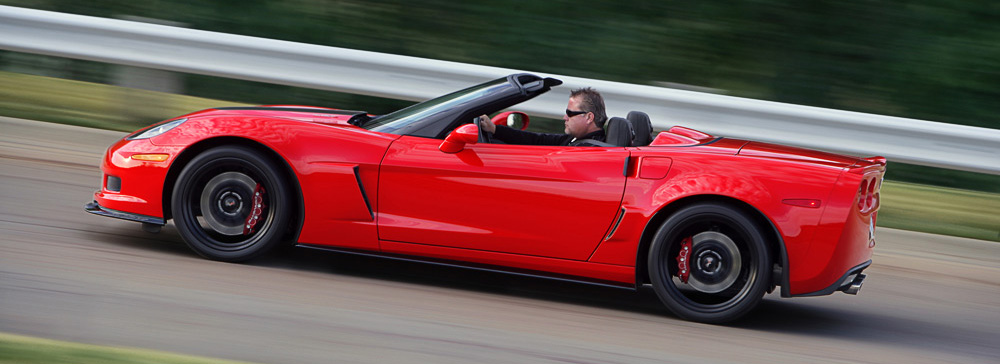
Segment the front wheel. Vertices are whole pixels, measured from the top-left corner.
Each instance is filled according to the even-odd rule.
[[[175,224],[187,245],[200,255],[209,259],[233,262],[247,260],[258,256],[280,244],[290,220],[291,204],[288,184],[279,169],[271,159],[257,151],[243,146],[226,146],[208,150],[197,156],[183,169],[174,188],[171,202]]]
[[[734,320],[746,314],[758,304],[768,286],[771,260],[764,237],[758,225],[743,212],[729,205],[708,203],[689,206],[676,212],[663,223],[654,237],[648,257],[649,274],[654,289],[658,296],[670,310],[682,318],[705,323],[722,323]]]

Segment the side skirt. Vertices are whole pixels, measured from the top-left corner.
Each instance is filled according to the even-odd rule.
[[[618,282],[589,279],[584,277],[579,277],[546,272],[513,268],[483,264],[415,256],[375,252],[306,244],[296,244],[297,247],[356,255],[411,262],[431,264],[440,266],[455,267],[490,272],[560,281],[577,283],[636,291],[635,286]]]

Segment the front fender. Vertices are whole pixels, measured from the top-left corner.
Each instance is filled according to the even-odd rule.
[[[303,243],[378,250],[375,220],[378,166],[388,147],[398,136],[372,132],[347,125],[323,125],[288,119],[223,115],[191,118],[179,127],[151,140],[157,145],[185,146],[196,155],[198,151],[217,145],[236,142],[248,143],[267,150],[287,165],[301,192],[302,198],[302,222],[297,241]],[[169,191],[164,191],[168,202]]]

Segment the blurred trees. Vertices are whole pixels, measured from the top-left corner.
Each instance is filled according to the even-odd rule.
[[[454,61],[636,83],[668,82],[711,88],[735,96],[979,126],[1000,128],[995,100],[1000,99],[1000,3],[935,0],[886,1],[864,0],[830,1],[759,0],[738,2],[720,1],[639,1],[559,0],[537,1],[500,0],[487,2],[355,0],[215,0],[96,0],[84,2],[52,0],[0,0],[1,4],[104,17],[138,16],[184,23],[190,28]],[[213,89],[234,90],[230,87],[213,87],[210,80],[195,80],[189,84],[192,93],[215,93]]]
[[[1000,34],[1000,3],[980,1],[920,0],[898,1],[852,0],[647,1],[557,0],[535,1],[505,0],[463,2],[447,0],[402,1],[380,0],[102,0],[80,1],[48,0],[0,0],[0,4],[110,18],[136,16],[182,23],[189,28],[541,72],[643,84],[678,84],[711,89],[735,96],[1000,129]],[[232,101],[265,104],[311,104],[386,113],[410,103],[196,75],[184,75],[188,94]],[[44,57],[0,52],[0,68],[105,83],[112,77],[113,67],[86,61],[48,59]],[[895,164],[889,170],[889,178],[1000,192],[997,176]],[[31,70],[43,66],[60,67],[60,71]]]

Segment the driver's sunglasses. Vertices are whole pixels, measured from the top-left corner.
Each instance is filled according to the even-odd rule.
[[[572,117],[583,114],[587,113],[589,111],[574,111],[567,109],[565,111],[567,117]]]

